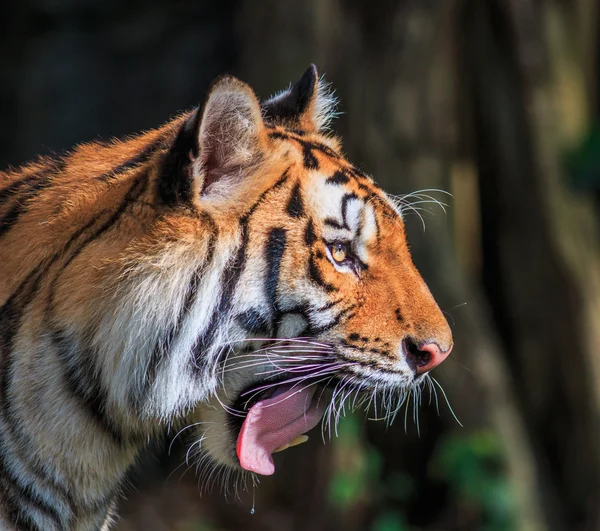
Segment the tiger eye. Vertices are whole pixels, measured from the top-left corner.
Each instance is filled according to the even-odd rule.
[[[346,259],[347,255],[347,253],[346,246],[342,244],[337,244],[332,248],[331,253],[333,258],[336,262],[341,263]]]

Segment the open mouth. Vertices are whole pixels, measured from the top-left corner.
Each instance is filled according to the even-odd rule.
[[[229,366],[228,370],[252,369],[254,382],[241,390],[232,404],[225,409],[230,413],[228,422],[235,441],[237,460],[242,469],[262,475],[271,475],[276,471],[272,454],[306,441],[306,433],[315,427],[327,412],[325,423],[335,424],[346,410],[344,403],[350,396],[349,410],[363,407],[368,410],[372,401],[376,411],[379,401],[372,397],[387,389],[385,405],[394,413],[395,409],[391,407],[393,399],[398,398],[398,405],[402,403],[410,387],[405,374],[378,366],[374,367],[360,360],[338,354],[332,346],[297,339],[290,346],[288,338],[285,345],[281,343],[243,355]]]
[[[237,435],[236,451],[240,466],[246,470],[263,475],[272,475],[275,470],[272,454],[306,441],[308,437],[304,435],[320,422],[327,407],[327,401],[323,395],[323,388],[316,385],[286,383],[282,383],[262,393],[256,392],[256,386],[241,393],[235,405],[236,410],[245,412],[245,417],[240,417],[236,423]]]

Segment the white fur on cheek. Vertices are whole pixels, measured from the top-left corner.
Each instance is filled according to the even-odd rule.
[[[286,314],[282,319],[278,329],[278,337],[282,338],[295,337],[301,335],[306,328],[308,324],[306,320],[301,315],[297,314]]]

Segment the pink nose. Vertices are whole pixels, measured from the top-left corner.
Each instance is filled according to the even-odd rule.
[[[452,350],[452,346],[445,351],[442,351],[437,343],[431,342],[418,345],[408,337],[404,341],[404,349],[407,362],[417,374],[422,374],[431,370],[444,361],[448,356]]]

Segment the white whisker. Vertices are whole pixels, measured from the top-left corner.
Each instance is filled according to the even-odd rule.
[[[438,386],[443,396],[452,415],[458,424],[462,427],[464,427],[454,412],[451,406],[446,394],[441,385],[435,378],[431,377],[432,381]]]

